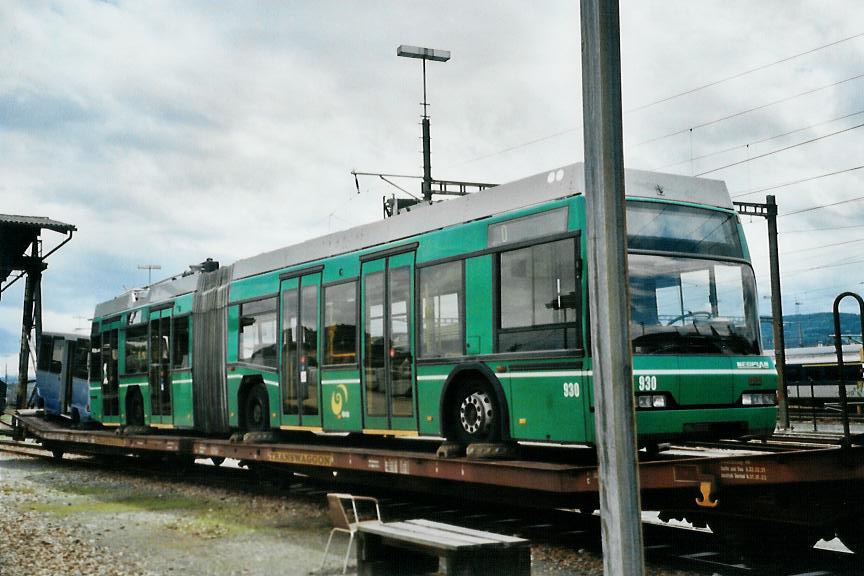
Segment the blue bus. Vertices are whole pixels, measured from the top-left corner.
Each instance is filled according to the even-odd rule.
[[[46,415],[57,416],[70,419],[73,423],[86,422],[90,420],[88,368],[88,358],[90,350],[90,338],[72,334],[44,332],[41,339],[37,361],[36,385],[37,405],[45,410]]]

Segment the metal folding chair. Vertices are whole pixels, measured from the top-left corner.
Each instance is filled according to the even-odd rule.
[[[365,522],[371,522],[382,523],[379,504],[376,498],[339,493],[328,493],[327,497],[329,509],[329,515],[334,527],[331,531],[327,542],[319,571],[323,570],[334,534],[338,532],[348,533],[349,537],[348,544],[343,563],[343,574],[347,573],[347,567],[354,538],[358,525]],[[371,506],[358,506],[358,502],[374,504],[375,516],[371,516]],[[353,516],[353,521],[349,515],[349,509]],[[350,503],[350,508],[346,509],[347,503]]]

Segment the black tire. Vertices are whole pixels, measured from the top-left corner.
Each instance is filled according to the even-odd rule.
[[[502,420],[502,412],[493,389],[489,383],[482,380],[472,380],[459,385],[455,392],[451,397],[448,408],[450,417],[447,439],[465,446],[475,443],[493,443],[501,440]]]
[[[248,391],[243,404],[245,432],[261,432],[270,430],[269,413],[269,401],[266,389],[263,384],[256,384]]]
[[[52,448],[52,458],[56,461],[62,461],[64,455],[64,451],[62,449],[58,448],[54,448],[53,450]]]
[[[143,397],[139,389],[136,388],[130,392],[126,399],[126,426],[144,426],[145,424],[144,406]]]
[[[225,460],[225,458],[224,457],[216,456],[211,456],[210,459],[213,465],[217,467],[221,465]]]

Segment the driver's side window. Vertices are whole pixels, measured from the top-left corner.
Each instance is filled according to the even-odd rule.
[[[708,270],[704,269],[681,273],[672,284],[664,283],[664,287],[656,289],[657,318],[661,323],[669,325],[684,325],[689,314],[699,311],[711,311],[710,292],[710,276]]]

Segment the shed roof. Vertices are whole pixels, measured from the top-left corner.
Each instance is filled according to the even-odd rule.
[[[61,222],[46,217],[36,216],[12,215],[0,214],[0,226],[6,225],[49,229],[58,232],[64,233],[78,230],[74,225]]]

